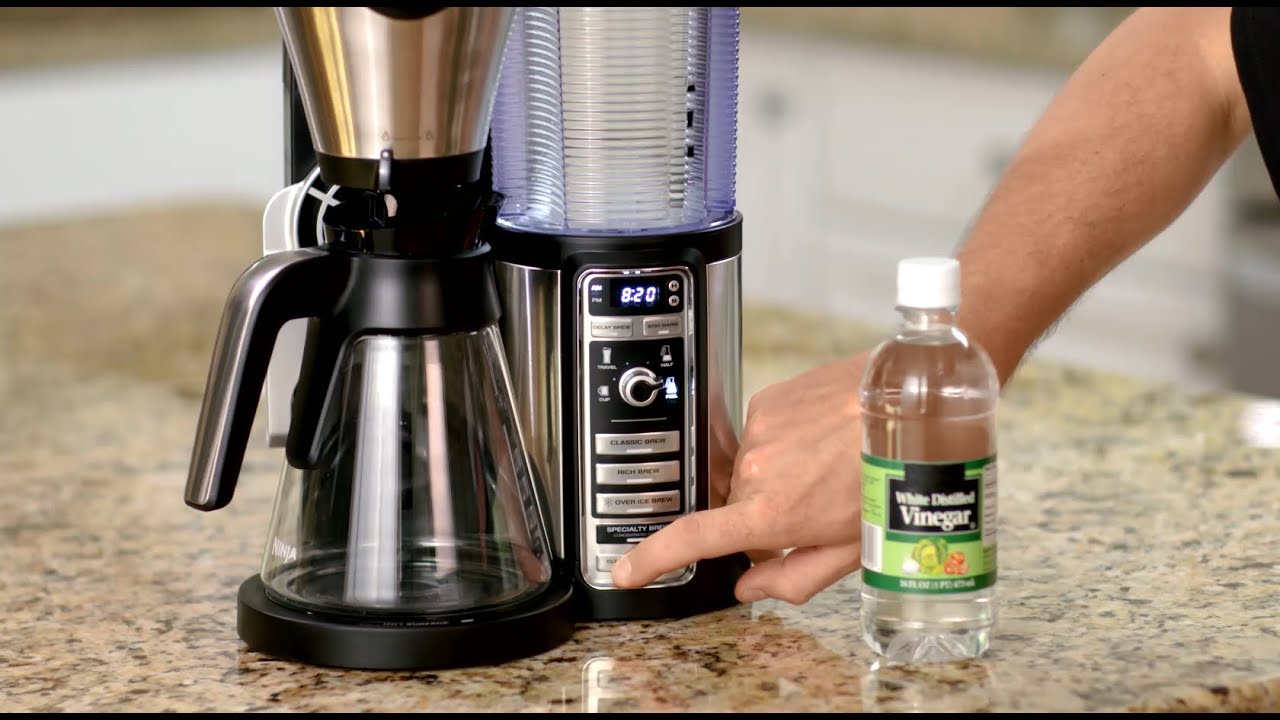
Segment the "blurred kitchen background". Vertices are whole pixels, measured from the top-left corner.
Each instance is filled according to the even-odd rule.
[[[748,306],[769,306],[877,326],[891,324],[895,262],[905,255],[951,253],[1021,139],[1075,65],[1131,10],[1122,8],[744,8],[741,64],[739,204],[746,217],[745,294]],[[282,183],[281,55],[274,18],[267,8],[0,8],[0,238],[7,258],[37,257],[38,248],[16,248],[18,236],[57,244],[60,229],[141,213],[171,229],[170,262],[180,262],[183,225],[196,208],[212,208],[236,256],[210,271],[209,287],[219,302],[147,331],[154,343],[179,336],[209,344],[221,295],[261,248],[256,224],[262,207]],[[1251,143],[1170,229],[1094,289],[1038,351],[1038,357],[1198,387],[1231,388],[1280,396],[1280,374],[1271,371],[1280,346],[1280,208]],[[7,273],[0,294],[2,303],[39,302],[32,289],[73,285],[77,275],[54,263],[34,264],[30,273]],[[112,270],[119,284],[164,287],[163,267]],[[164,302],[155,290],[145,301]]]

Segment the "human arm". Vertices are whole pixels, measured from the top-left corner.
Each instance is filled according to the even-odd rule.
[[[1003,381],[1009,378],[1028,349],[1095,282],[1179,215],[1248,131],[1248,119],[1232,59],[1228,9],[1162,8],[1136,11],[1080,67],[1035,126],[972,229],[960,255],[963,277],[960,325],[992,354]],[[752,549],[765,557],[740,580],[736,593],[743,601],[768,596],[799,604],[858,566],[860,497],[858,473],[860,441],[857,390],[865,357],[861,356],[816,369],[766,389],[752,400],[725,507],[682,518],[637,546],[615,566],[614,580],[621,587],[638,587],[667,571],[704,558]],[[798,549],[785,557],[768,556],[789,547]]]
[[[1009,379],[1027,352],[1093,284],[1173,222],[1186,208],[1249,132],[1250,119],[1233,57],[1229,24],[1231,8],[1139,8],[1078,68],[1027,137],[958,252],[963,278],[959,326],[990,353],[1003,383]]]

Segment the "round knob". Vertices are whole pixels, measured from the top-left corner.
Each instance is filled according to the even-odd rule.
[[[633,367],[624,372],[619,381],[619,388],[622,399],[628,404],[637,407],[646,407],[655,400],[663,386],[662,380],[652,371],[645,367]]]

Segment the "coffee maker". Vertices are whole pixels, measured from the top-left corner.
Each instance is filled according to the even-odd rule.
[[[188,484],[188,504],[209,511],[229,502],[262,383],[268,444],[287,450],[261,572],[240,588],[238,628],[251,649],[314,663],[364,668],[427,668],[490,663],[540,652],[568,638],[572,621],[680,617],[732,606],[735,581],[750,563],[740,555],[697,562],[636,591],[613,588],[609,570],[628,548],[685,514],[724,503],[741,425],[740,215],[734,210],[738,8],[277,8],[287,48],[284,65],[286,183],[263,213],[264,257],[233,288],[217,343]]]
[[[572,630],[571,580],[553,553],[550,505],[528,459],[498,325],[501,310],[492,254],[480,235],[492,223],[499,203],[481,172],[498,77],[513,14],[512,8],[332,8],[276,8],[286,47],[290,190],[274,198],[265,217],[267,236],[285,242],[246,270],[230,292],[216,341],[185,493],[189,505],[209,512],[231,501],[268,367],[288,366],[295,380],[287,389],[269,386],[269,428],[286,457],[260,572],[243,583],[238,594],[238,632],[252,650],[321,665],[366,668],[433,668],[495,663],[542,652],[568,639]]]
[[[750,562],[740,555],[696,563],[634,591],[612,587],[610,568],[630,547],[682,515],[723,504],[742,421],[740,272],[742,219],[735,207],[738,7],[580,8],[516,7],[498,85],[482,179],[502,196],[497,212],[486,216],[483,238],[492,249],[501,308],[500,324],[520,427],[538,486],[548,505],[551,552],[572,582],[576,618],[589,620],[679,617],[732,606],[734,584]],[[320,169],[305,125],[301,93],[285,62],[287,186],[270,201],[264,217],[264,253],[271,254],[310,244],[324,231],[320,219],[333,191]],[[274,352],[267,384],[267,429],[271,444],[284,444],[290,432],[291,400],[299,377],[305,325],[286,323]]]
[[[553,501],[556,552],[569,563],[580,617],[592,619],[679,617],[733,605],[736,580],[749,564],[743,556],[707,560],[673,571],[640,590],[622,590],[612,585],[611,568],[630,547],[683,515],[724,504],[741,426],[741,216],[735,208],[739,12],[737,7],[524,7],[516,10],[492,122],[493,185],[504,199],[487,239],[494,249],[504,312],[501,322],[519,413],[534,464]]]

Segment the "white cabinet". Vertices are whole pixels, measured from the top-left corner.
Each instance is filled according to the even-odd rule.
[[[751,288],[752,297],[765,301],[802,306],[809,300],[806,277],[812,269],[806,259],[822,254],[818,230],[821,226],[821,185],[817,177],[825,150],[822,141],[824,98],[813,90],[815,85],[803,66],[793,62],[776,64],[777,57],[791,57],[785,48],[753,49],[754,43],[745,44],[741,56],[739,131],[738,204],[744,213],[744,285]]]
[[[1066,73],[1034,72],[946,57],[744,33],[742,51],[739,204],[746,218],[744,289],[748,301],[770,302],[877,323],[892,322],[896,260],[911,255],[952,253],[1001,174],[1006,163],[1066,78]],[[1218,330],[1222,304],[1215,282],[1226,231],[1225,192],[1216,180],[1170,229],[1101,282],[1083,298],[1038,352],[1043,356],[1096,368],[1196,384],[1212,382],[1193,360],[1194,348]]]

